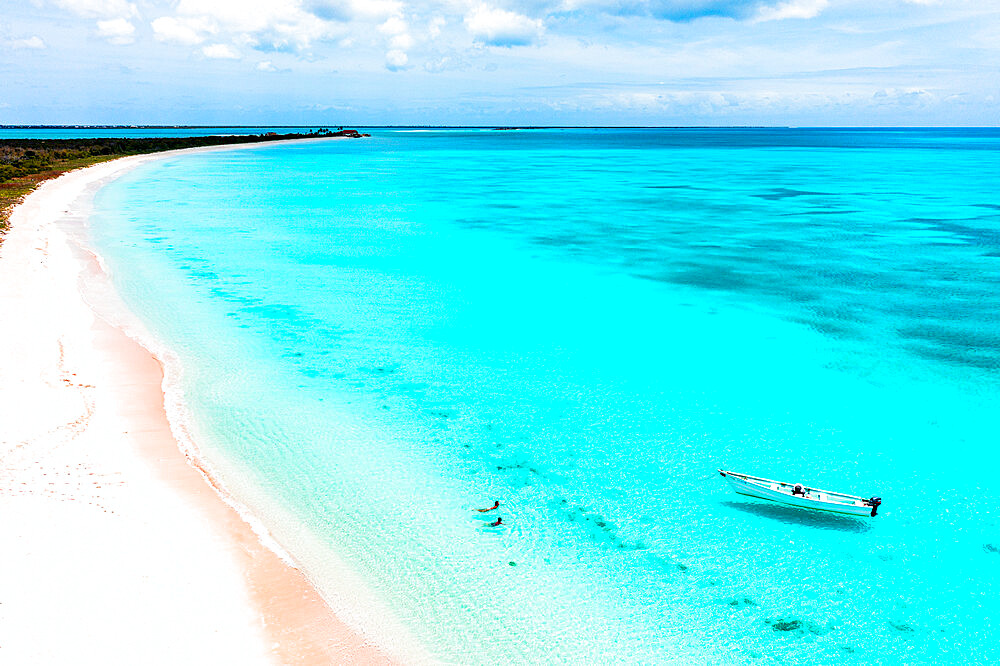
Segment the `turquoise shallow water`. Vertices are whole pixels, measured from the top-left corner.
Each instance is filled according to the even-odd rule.
[[[351,616],[380,633],[403,627],[435,659],[462,663],[643,662],[996,663],[1000,658],[1000,545],[996,425],[1000,404],[1000,130],[551,130],[526,132],[382,130],[369,140],[274,146],[169,157],[140,167],[98,193],[91,233],[127,303],[182,360],[181,389],[200,448],[231,490],[304,566],[335,607],[350,608],[358,581],[384,605],[377,617]],[[714,470],[721,467],[885,499],[874,521],[815,515],[735,496]],[[491,529],[472,508],[502,501],[503,528]]]

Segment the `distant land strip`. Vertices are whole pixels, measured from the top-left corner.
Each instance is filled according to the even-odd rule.
[[[272,132],[255,135],[223,135],[179,137],[104,138],[41,139],[31,138],[0,140],[0,240],[9,226],[9,217],[13,207],[42,182],[58,176],[67,171],[126,156],[159,152],[178,149],[324,137],[344,137],[357,138],[369,136],[352,129],[329,130],[324,128],[304,133],[279,134]]]

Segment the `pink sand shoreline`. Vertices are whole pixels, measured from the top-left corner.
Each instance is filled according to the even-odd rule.
[[[122,329],[103,320],[81,292],[81,285],[103,272],[96,257],[76,246],[63,227],[80,214],[73,206],[83,195],[138,165],[169,153],[120,159],[73,172],[43,184],[12,212],[10,230],[0,248],[0,309],[7,324],[0,328],[0,348],[17,351],[0,359],[0,512],[13,518],[0,533],[0,546],[8,557],[0,577],[0,659],[8,663],[78,663],[81,654],[112,663],[389,663],[389,653],[337,617],[303,573],[266,546],[248,522],[224,498],[226,493],[196,456],[185,455],[166,415],[161,361]]]

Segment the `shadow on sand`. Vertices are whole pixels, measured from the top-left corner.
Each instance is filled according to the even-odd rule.
[[[754,515],[776,520],[786,523],[837,531],[859,533],[868,532],[872,527],[870,523],[863,519],[850,516],[812,511],[770,503],[724,501],[720,503],[726,507]]]

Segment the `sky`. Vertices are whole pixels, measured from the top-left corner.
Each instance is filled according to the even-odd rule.
[[[0,124],[525,125],[776,125],[783,126],[1000,125],[1000,0],[134,0],[0,0]]]

